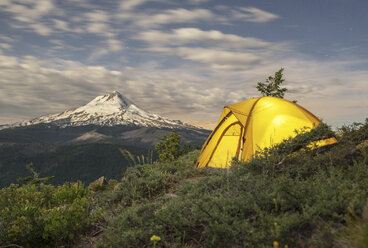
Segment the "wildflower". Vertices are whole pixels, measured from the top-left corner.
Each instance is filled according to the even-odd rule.
[[[273,244],[273,248],[279,248],[279,243],[276,241],[274,241]]]
[[[162,239],[158,236],[154,235],[150,238],[151,241],[156,242],[161,240]]]
[[[274,229],[275,233],[279,234],[280,230],[277,222],[274,222]]]
[[[156,247],[156,243],[162,239],[158,236],[154,235],[153,236],[152,235],[150,239],[153,243],[154,248]]]

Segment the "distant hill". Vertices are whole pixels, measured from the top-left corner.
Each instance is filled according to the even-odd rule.
[[[2,126],[3,128],[0,132],[0,188],[16,182],[16,179],[28,175],[25,164],[33,162],[41,176],[57,175],[54,184],[72,180],[81,180],[88,183],[103,175],[109,178],[120,178],[122,173],[132,162],[125,159],[118,149],[128,149],[134,156],[147,155],[154,149],[154,145],[165,135],[175,129],[176,133],[182,137],[182,143],[188,142],[195,146],[201,146],[210,133],[210,131],[177,121],[167,119],[147,112],[139,108],[132,102],[118,92],[112,92],[102,96],[99,96],[84,106],[58,114],[49,115],[18,123]]]

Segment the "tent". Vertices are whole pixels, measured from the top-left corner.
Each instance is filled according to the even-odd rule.
[[[258,150],[275,145],[288,138],[296,135],[295,131],[305,128],[314,128],[322,122],[315,116],[307,110],[297,104],[281,98],[271,97],[259,97],[229,105],[224,107],[222,114],[216,127],[204,144],[197,162],[197,168],[205,167],[224,168],[231,166],[231,162],[234,157],[242,161],[249,161],[256,152]],[[330,138],[319,143],[319,146],[336,143],[338,141],[334,138]]]

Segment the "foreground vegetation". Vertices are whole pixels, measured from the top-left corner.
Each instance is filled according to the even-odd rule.
[[[0,191],[0,241],[3,246],[14,244],[26,247],[45,246],[53,247],[59,245],[78,247],[88,243],[98,247],[368,247],[368,207],[367,203],[368,191],[368,122],[344,127],[334,134],[326,125],[321,125],[311,132],[302,134],[262,153],[248,163],[240,163],[235,160],[232,167],[226,170],[196,169],[194,162],[199,154],[199,150],[193,151],[170,162],[159,162],[131,167],[123,175],[120,181],[110,180],[108,184],[88,189],[78,183],[68,183],[58,187],[42,184],[13,185]],[[340,143],[332,146],[311,149],[310,142],[336,135]]]

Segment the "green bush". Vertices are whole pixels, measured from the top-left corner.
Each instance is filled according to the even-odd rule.
[[[198,157],[199,151],[194,151],[173,162],[166,162],[141,165],[134,166],[127,169],[122,178],[120,183],[116,187],[110,195],[106,195],[104,202],[120,202],[128,207],[135,202],[142,200],[153,200],[160,196],[175,190],[177,184],[186,178],[190,177],[199,176],[207,174],[207,171],[203,170],[196,170],[194,163],[195,159]]]
[[[347,219],[347,225],[341,229],[337,235],[335,245],[336,247],[347,248],[347,247],[351,248],[355,248],[368,247],[368,202],[365,206],[362,216],[359,216],[350,209],[350,215]]]
[[[30,184],[22,186],[14,185],[1,189],[0,194],[0,243],[4,245],[16,244],[25,247],[54,247],[58,245],[64,245],[75,239],[77,234],[82,230],[87,223],[88,218],[88,208],[87,189],[79,182],[77,183],[66,183],[58,187],[42,184],[38,185]]]

